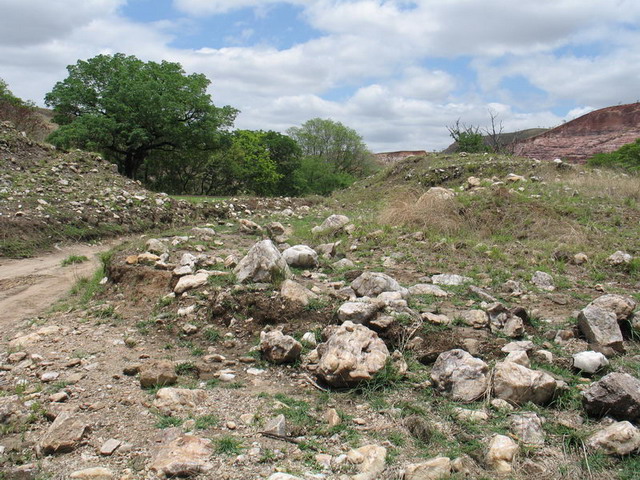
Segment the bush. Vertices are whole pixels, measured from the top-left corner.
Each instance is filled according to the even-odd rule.
[[[620,168],[634,172],[640,172],[640,139],[637,139],[635,142],[627,144],[623,146],[614,152],[597,154],[588,160],[587,163],[592,166],[611,168]]]

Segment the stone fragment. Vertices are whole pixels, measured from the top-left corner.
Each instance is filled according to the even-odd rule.
[[[633,257],[629,254],[623,251],[617,251],[611,255],[607,258],[607,262],[612,265],[619,265],[628,264],[632,262]]]
[[[257,282],[272,282],[281,281],[292,277],[291,272],[286,262],[271,240],[262,240],[251,247],[248,253],[238,264],[234,270],[238,282],[243,283],[248,281]]]
[[[387,451],[385,447],[374,445],[365,445],[365,446],[352,450],[347,453],[347,457],[350,462],[355,465],[359,473],[351,477],[351,480],[376,480],[380,478],[380,474],[384,471]]]
[[[297,282],[288,279],[283,282],[282,283],[280,292],[283,299],[303,306],[307,306],[310,300],[318,298],[318,295],[309,290]]]
[[[525,351],[511,351],[507,356],[504,361],[516,363],[520,365],[524,366],[528,368],[530,365],[530,361],[528,356]]]
[[[336,232],[344,227],[349,224],[350,220],[347,216],[334,214],[325,219],[324,222],[319,226],[313,227],[311,231],[315,235],[322,235]]]
[[[637,421],[640,417],[640,380],[626,373],[613,372],[605,376],[598,381],[591,384],[588,389],[583,392],[583,406],[588,414],[597,417],[607,415],[620,420]]]
[[[262,231],[262,227],[256,223],[250,220],[246,219],[239,219],[240,232],[242,233],[253,234],[258,233]]]
[[[489,322],[489,318],[487,314],[482,310],[475,309],[473,310],[467,310],[460,313],[459,315],[463,322],[467,325],[475,329],[481,329],[486,327]]]
[[[347,269],[354,268],[355,266],[354,262],[346,258],[343,258],[333,263],[333,268],[336,269]]]
[[[551,291],[555,290],[555,287],[553,277],[549,274],[545,272],[540,271],[536,271],[532,277],[531,282],[538,288],[542,290]]]
[[[39,446],[44,454],[64,453],[73,451],[79,444],[89,427],[82,417],[75,412],[71,411],[64,411],[58,415],[45,434],[40,441]]]
[[[315,268],[318,264],[318,253],[307,245],[297,245],[286,249],[281,254],[289,266],[301,268]]]
[[[277,472],[279,473],[275,473],[270,476],[269,476],[267,480],[303,480],[302,478],[289,474],[285,473]]]
[[[376,297],[383,292],[401,292],[405,297],[408,293],[408,290],[403,287],[401,287],[397,281],[388,275],[380,272],[364,272],[351,283],[351,286],[358,296]]]
[[[278,330],[267,332],[261,332],[260,337],[260,350],[265,359],[275,364],[290,363],[295,362],[299,357],[302,350],[302,345],[292,337],[284,334]]]
[[[512,471],[512,465],[515,455],[518,450],[518,445],[509,437],[502,435],[494,435],[490,441],[486,457],[487,466],[498,473],[508,473]]]
[[[436,285],[430,284],[417,284],[412,286],[408,288],[410,295],[432,295],[439,298],[446,297],[450,295],[450,294],[441,288]]]
[[[453,321],[446,315],[440,314],[436,314],[429,312],[425,312],[421,314],[422,320],[433,325],[450,325]]]
[[[215,237],[216,233],[214,229],[209,227],[194,227],[190,230],[196,237],[202,240],[209,241]]]
[[[327,423],[330,427],[334,427],[340,424],[342,421],[336,409],[332,408],[328,409],[325,416]]]
[[[287,436],[287,424],[285,416],[281,414],[271,419],[266,425],[265,428],[265,432],[266,432],[282,436]]]
[[[152,238],[147,241],[146,244],[147,251],[158,255],[162,255],[163,253],[167,253],[169,250],[168,246],[165,243],[158,239]]]
[[[437,480],[447,478],[450,476],[452,468],[451,461],[448,457],[437,457],[420,463],[408,465],[405,469],[403,479],[406,480]]]
[[[333,386],[339,387],[356,385],[362,381],[371,379],[373,375],[383,368],[389,356],[389,352],[385,344],[376,333],[364,326],[347,321],[338,327],[329,328],[330,333],[326,342],[319,344],[316,350],[318,357],[317,375],[324,381]]]
[[[71,473],[70,476],[71,479],[89,480],[110,480],[114,478],[114,473],[110,470],[106,468],[102,467],[95,467],[76,471]]]
[[[150,469],[161,476],[168,477],[186,477],[208,472],[214,467],[209,460],[213,452],[211,446],[211,440],[197,437],[192,435],[184,434],[174,431],[167,432],[165,440],[158,450],[151,464]]]
[[[204,390],[196,389],[166,387],[158,390],[155,397],[153,404],[162,414],[172,416],[187,411],[195,409],[199,405],[203,404],[207,400],[207,395]]]
[[[208,279],[209,275],[205,273],[198,273],[194,275],[186,275],[181,277],[174,288],[174,292],[177,294],[181,294],[186,291],[194,289],[206,284]]]
[[[172,362],[164,360],[159,360],[146,364],[141,368],[139,380],[142,388],[150,388],[156,386],[165,386],[174,384],[177,380],[177,376],[175,372],[175,368]]]
[[[545,435],[543,430],[541,418],[536,414],[532,412],[525,412],[512,415],[510,425],[512,432],[519,441],[526,445],[537,446],[543,446],[545,439]]]
[[[481,360],[460,349],[454,349],[440,354],[433,367],[431,375],[435,387],[456,401],[471,402],[481,397],[486,393],[489,381],[488,377],[489,369],[488,365]]]
[[[111,438],[102,444],[99,450],[99,453],[104,456],[109,456],[113,454],[117,448],[121,445],[121,441],[113,438]]]
[[[432,276],[432,280],[433,284],[440,285],[454,286],[458,286],[473,282],[473,279],[465,276],[461,276],[456,274],[440,274]]]
[[[530,401],[539,405],[543,405],[549,402],[554,395],[557,387],[557,383],[549,374],[539,371],[530,369],[512,362],[500,362],[495,365],[493,380],[493,392],[495,397],[517,405],[521,405]]]
[[[618,352],[623,352],[624,350],[622,333],[615,313],[594,305],[590,305],[580,311],[578,318],[578,327],[590,343],[603,346],[609,347]]]
[[[573,367],[591,375],[609,364],[609,362],[605,355],[599,352],[591,351],[583,351],[573,355]]]
[[[377,314],[379,307],[375,304],[364,302],[346,302],[339,307],[337,314],[339,320],[343,322],[348,321],[359,324],[365,324]]]
[[[627,455],[640,451],[640,430],[628,421],[622,421],[616,422],[597,432],[587,439],[586,445],[591,449],[603,451],[607,455]]]

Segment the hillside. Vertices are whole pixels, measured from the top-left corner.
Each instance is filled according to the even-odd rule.
[[[193,478],[295,480],[318,478],[345,480],[449,478],[635,479],[639,470],[640,352],[637,304],[640,299],[640,178],[498,155],[456,155],[410,157],[322,202],[269,202],[257,213],[245,209],[211,229],[185,227],[123,244],[104,256],[104,268],[46,315],[2,327],[0,362],[0,460],[8,478],[99,478],[137,480],[179,476]]]
[[[543,160],[550,160],[557,158],[578,162],[582,162],[598,153],[606,153],[614,151],[626,144],[633,142],[640,137],[640,103],[603,108],[589,113],[555,128],[526,140],[520,141],[514,146],[514,154],[531,158],[537,158]]]
[[[503,146],[509,151],[510,151],[512,145],[516,143],[541,134],[549,130],[545,128],[533,128],[512,132],[501,133],[497,135],[498,141]],[[457,142],[454,142],[440,153],[447,154],[455,153],[457,150]],[[489,136],[485,135],[483,137],[485,145],[491,146],[491,140]]]
[[[0,123],[0,256],[18,257],[31,255],[40,250],[49,248],[60,241],[85,241],[183,224],[194,219],[223,214],[223,207],[218,211],[213,205],[203,204],[195,207],[188,203],[173,200],[166,195],[149,192],[139,184],[118,174],[115,166],[95,154],[78,151],[60,152],[47,144],[35,142],[14,129],[9,122]]]

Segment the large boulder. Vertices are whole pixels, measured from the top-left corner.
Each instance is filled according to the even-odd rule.
[[[599,297],[592,301],[589,305],[599,307],[605,310],[615,313],[618,321],[626,320],[630,318],[638,303],[632,297],[616,294],[607,294]]]
[[[336,232],[344,227],[349,224],[350,220],[347,216],[333,214],[326,219],[320,226],[313,227],[311,231],[316,235],[321,235]]]
[[[275,364],[290,363],[295,362],[299,357],[302,350],[302,345],[292,337],[284,334],[278,330],[267,332],[261,332],[260,337],[260,349],[265,359]]]
[[[616,313],[605,309],[596,305],[589,305],[579,312],[578,319],[578,327],[590,343],[603,346],[609,347],[619,352],[624,352],[622,332],[618,323]]]
[[[454,349],[440,354],[437,359],[432,370],[431,375],[435,387],[449,396],[456,401],[471,402],[481,397],[486,393],[489,383],[489,367],[485,362],[460,349]]]
[[[607,375],[598,381],[590,385],[588,389],[583,392],[583,406],[588,414],[597,417],[608,415],[619,420],[628,420],[633,422],[640,418],[640,380],[628,374],[624,373],[615,372]]]
[[[351,283],[351,286],[358,296],[375,297],[384,292],[400,292],[404,296],[408,295],[408,290],[400,285],[395,279],[386,274],[378,272],[364,272]]]
[[[493,381],[493,392],[495,397],[517,405],[522,405],[530,401],[534,403],[542,405],[548,403],[554,396],[557,386],[555,379],[548,374],[540,371],[530,369],[521,365],[511,362],[506,361],[497,363],[494,370]]]
[[[238,282],[270,282],[287,279],[292,276],[287,263],[271,240],[266,239],[259,242],[252,246],[248,253],[238,264],[234,270]]]
[[[375,332],[364,326],[347,321],[339,327],[334,327],[326,342],[317,346],[318,364],[316,372],[320,379],[333,386],[340,387],[354,386],[363,381],[372,379],[373,375],[383,368],[389,356],[389,351],[384,343]]]
[[[640,451],[640,430],[627,421],[623,421],[614,423],[603,429],[598,431],[588,438],[586,444],[590,449],[599,450],[610,455],[626,455]]]
[[[296,245],[283,251],[282,255],[289,266],[301,268],[315,268],[318,264],[318,256],[317,252],[307,245]]]

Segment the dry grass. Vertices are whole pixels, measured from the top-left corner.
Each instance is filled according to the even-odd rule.
[[[572,173],[562,177],[562,181],[579,192],[583,195],[592,197],[617,199],[623,201],[629,199],[636,201],[640,201],[640,176],[626,175],[608,171],[602,171],[598,170],[587,174]]]

